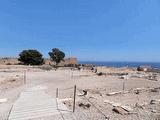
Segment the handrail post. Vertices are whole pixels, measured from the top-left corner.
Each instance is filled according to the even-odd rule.
[[[76,100],[76,84],[74,87],[74,95],[73,108],[73,112],[75,112],[75,108]]]
[[[58,87],[56,90],[56,98],[58,98]]]
[[[24,84],[26,84],[26,71],[24,71]]]
[[[125,89],[125,81],[123,81],[123,93]]]

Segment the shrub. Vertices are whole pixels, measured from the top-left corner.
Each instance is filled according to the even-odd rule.
[[[22,62],[23,64],[28,65],[42,65],[44,62],[43,56],[39,51],[30,49],[28,50],[23,50],[19,55],[19,56],[18,60]]]
[[[55,48],[53,49],[52,50],[52,51],[48,53],[52,61],[56,62],[56,67],[63,59],[64,61],[65,53],[56,48]]]

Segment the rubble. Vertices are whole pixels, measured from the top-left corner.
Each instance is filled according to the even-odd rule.
[[[157,111],[155,110],[151,110],[152,113],[157,113]]]
[[[137,88],[133,90],[135,94],[139,94],[140,92],[148,90],[145,88]]]
[[[106,75],[117,76],[126,76],[130,74],[126,73],[106,73]]]
[[[83,90],[82,92],[84,92],[77,95],[79,96],[83,96],[87,95],[87,90]]]
[[[137,71],[144,71],[145,72],[149,70],[147,69],[151,69],[151,66],[138,66],[137,69]]]
[[[121,104],[120,103],[116,103],[112,101],[108,100],[104,100],[104,103],[107,103],[115,107],[117,106],[121,106]]]
[[[79,107],[83,107],[84,109],[92,107],[91,106],[91,104],[87,103],[88,104],[80,103],[78,105]]]
[[[155,99],[157,100],[152,100],[151,99],[150,104],[159,104],[160,102],[160,98],[159,100]]]
[[[153,75],[149,75],[151,76],[148,76],[148,80],[153,80],[157,81],[157,76]]]
[[[128,113],[128,111],[127,111],[121,107],[117,106],[118,107],[114,107],[112,110],[117,113],[123,115],[129,114]]]
[[[125,110],[129,112],[132,112],[134,110],[132,108],[128,106],[122,105],[123,106],[119,106],[121,107]]]
[[[120,107],[129,112],[132,112],[134,110],[128,106],[120,104],[121,103],[116,103],[112,101],[106,100],[104,100],[104,103],[106,103],[110,104],[114,107]]]
[[[138,68],[137,66],[137,71],[150,72],[160,73],[160,69],[156,68],[152,68],[151,66],[139,66]]]
[[[160,90],[160,88],[151,88],[150,91],[153,92],[159,92]]]
[[[106,75],[106,73],[100,72],[98,72],[97,75],[99,76]]]
[[[120,79],[124,79],[127,80],[131,77],[128,75],[124,75],[120,77]]]
[[[145,109],[145,106],[149,104],[146,102],[142,102],[144,103],[136,103],[135,106],[136,107],[143,109]]]
[[[115,95],[120,94],[123,92],[121,91],[117,92],[113,92],[105,94],[108,96],[112,96]]]
[[[128,91],[119,91],[117,92],[113,92],[105,94],[108,96],[111,96],[121,94],[126,94],[130,92]]]

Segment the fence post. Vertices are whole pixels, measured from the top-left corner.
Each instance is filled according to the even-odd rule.
[[[58,87],[56,90],[56,98],[58,98]]]
[[[125,89],[125,81],[123,81],[123,93]]]
[[[73,78],[73,70],[71,73],[71,78]]]
[[[24,71],[24,84],[26,84],[26,71]]]
[[[74,95],[73,108],[73,112],[75,112],[75,108],[76,100],[76,84],[74,87]]]

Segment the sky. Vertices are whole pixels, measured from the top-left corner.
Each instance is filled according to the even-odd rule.
[[[48,52],[53,48],[58,48],[66,53],[66,57],[77,57],[81,61],[141,61],[160,62],[160,0],[0,0],[0,57],[17,57],[20,52],[25,49],[36,49],[42,53],[44,57],[48,57]]]

